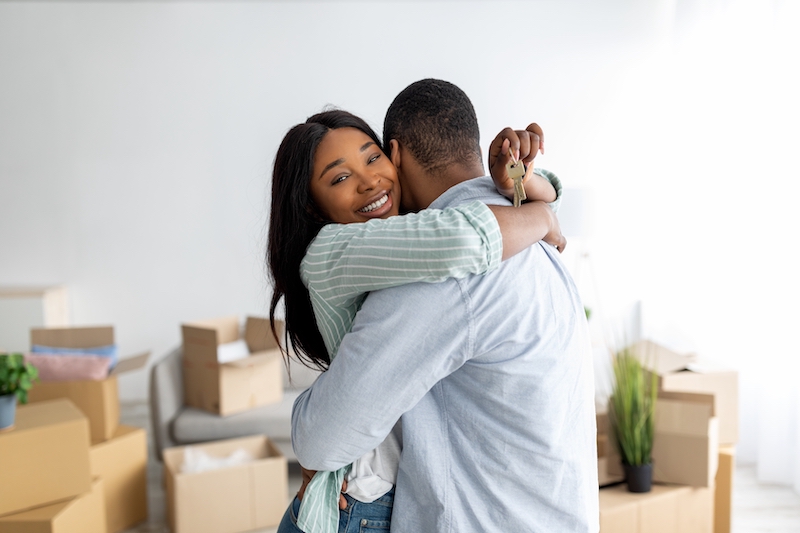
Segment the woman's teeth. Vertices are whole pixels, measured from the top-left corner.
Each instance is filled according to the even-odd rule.
[[[379,208],[385,204],[388,200],[388,193],[378,200],[368,205],[363,208],[359,209],[359,212],[367,213],[375,210]]]

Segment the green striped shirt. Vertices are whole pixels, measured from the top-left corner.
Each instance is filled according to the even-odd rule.
[[[415,282],[439,282],[451,277],[460,277],[487,272],[499,266],[502,254],[502,236],[494,215],[484,203],[476,201],[466,205],[444,210],[426,210],[419,213],[356,224],[332,224],[325,226],[311,244],[301,265],[302,279],[308,288],[317,324],[332,359],[335,355],[345,334],[350,331],[356,314],[368,292]]]

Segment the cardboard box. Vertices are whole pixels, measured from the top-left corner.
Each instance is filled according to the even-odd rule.
[[[91,442],[95,444],[103,442],[113,436],[119,423],[119,400],[117,376],[144,367],[150,354],[147,352],[119,360],[107,379],[55,382],[36,382],[29,392],[29,402],[36,402],[62,398],[69,398],[88,418],[91,432]],[[31,344],[73,348],[85,348],[103,346],[114,344],[113,326],[101,327],[57,328],[35,328],[31,330]]]
[[[598,435],[608,435],[611,431],[610,420],[607,411],[601,410],[598,406],[598,410],[596,412],[596,426]]]
[[[217,414],[228,415],[259,406],[281,402],[283,393],[283,359],[279,349],[272,336],[268,319],[248,317],[243,335],[251,355],[243,359],[222,364],[218,362],[217,347],[221,344],[233,342],[241,339],[238,317],[228,317],[182,325],[184,384],[185,404]]]
[[[603,487],[619,483],[625,480],[624,476],[609,468],[609,462],[612,460],[608,457],[598,457],[598,482],[600,487]]]
[[[103,443],[93,445],[90,450],[90,458],[91,474],[102,479],[104,483],[104,491],[105,511],[108,533],[114,533],[128,528],[147,519],[148,515],[147,496],[147,446],[146,433],[143,428],[120,425],[111,439]]]
[[[216,470],[197,473],[180,473],[186,447],[167,448],[163,454],[168,517],[172,533],[235,533],[259,528],[274,527],[280,523],[288,501],[287,472],[287,461],[268,438],[259,436],[218,441],[194,446],[214,457],[226,457],[238,449],[244,449],[257,459],[247,464]]]
[[[645,493],[630,493],[625,485],[616,486],[600,489],[599,495],[600,517],[600,533],[711,533],[713,517],[713,488],[694,488],[685,486],[653,485],[651,492]]]
[[[62,400],[17,406],[16,425],[11,429],[0,433],[0,516],[74,497],[90,491],[91,483],[89,460],[89,432],[87,419],[70,401]]]
[[[599,486],[601,487],[624,481],[624,476],[621,472],[609,467],[610,462],[620,463],[619,456],[615,448],[616,445],[610,433],[611,429],[608,413],[603,411],[598,411],[596,415],[597,425],[598,478]]]
[[[103,480],[95,479],[92,484],[90,491],[75,498],[66,501],[37,508],[0,518],[0,533],[107,533],[105,515],[103,487]]]
[[[713,487],[718,465],[718,420],[714,415],[714,396],[710,394],[676,393],[660,391],[656,407],[655,433],[652,453],[653,463],[653,480],[657,482],[682,484],[697,487]],[[608,467],[610,475],[624,475],[616,443],[613,446],[614,451],[609,457]]]
[[[721,445],[735,445],[738,441],[738,372],[722,369],[703,363],[695,354],[680,354],[645,339],[632,346],[633,350],[648,368],[655,370],[659,377],[660,390],[672,392],[712,393],[715,397],[715,411],[719,421],[719,440]]]
[[[714,533],[730,533],[732,520],[732,498],[733,480],[735,468],[735,449],[731,446],[722,446],[719,450],[719,465],[716,478],[715,490]]]
[[[653,479],[658,482],[684,484],[696,487],[713,487],[718,465],[718,420],[715,416],[714,395],[662,392],[659,396],[656,408],[656,433],[653,445]]]
[[[597,457],[600,458],[606,457],[609,451],[610,444],[608,435],[602,434],[598,434],[596,439],[597,445]]]

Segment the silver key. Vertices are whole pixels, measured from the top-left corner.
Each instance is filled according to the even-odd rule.
[[[511,160],[506,167],[509,177],[514,181],[514,194],[513,205],[518,208],[527,197],[524,187],[523,181],[526,171],[522,161],[516,161],[512,154]]]

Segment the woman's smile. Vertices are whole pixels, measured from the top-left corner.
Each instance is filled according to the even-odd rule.
[[[366,206],[358,210],[363,213],[368,214],[371,216],[380,216],[382,212],[390,209],[392,203],[390,200],[388,191],[381,194],[378,200],[370,203]]]

